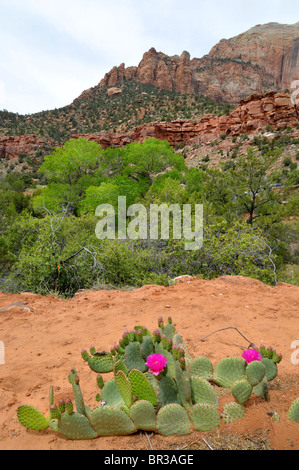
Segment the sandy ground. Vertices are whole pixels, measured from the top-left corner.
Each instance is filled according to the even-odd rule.
[[[299,364],[294,363],[299,356],[294,348],[294,342],[299,340],[299,287],[280,283],[275,288],[248,278],[226,276],[212,281],[186,278],[172,287],[148,286],[129,291],[113,291],[103,290],[78,292],[73,299],[65,300],[25,293],[15,295],[0,293],[0,340],[5,344],[5,364],[0,365],[1,400],[0,405],[0,449],[40,449],[69,450],[73,449],[148,450],[185,449],[209,449],[208,444],[214,449],[254,449],[299,450],[299,424],[287,419],[287,411],[293,400],[299,396]],[[48,394],[50,385],[54,386],[55,402],[73,394],[67,376],[72,366],[77,368],[86,404],[92,408],[98,405],[95,399],[97,391],[95,375],[81,357],[81,349],[94,345],[98,351],[108,350],[121,336],[125,328],[130,329],[136,325],[144,325],[152,331],[157,327],[157,318],[162,315],[166,321],[171,314],[178,331],[182,336],[192,357],[207,355],[215,364],[222,358],[228,356],[239,356],[249,343],[234,329],[220,331],[201,341],[206,336],[221,328],[235,327],[250,341],[258,346],[262,343],[272,346],[283,355],[277,378],[270,385],[270,399],[267,403],[255,395],[246,405],[246,416],[241,420],[231,424],[222,423],[219,429],[208,433],[195,432],[188,436],[163,437],[157,434],[139,432],[131,436],[100,438],[88,441],[70,441],[48,429],[42,432],[29,431],[20,425],[16,416],[17,408],[22,404],[33,405],[48,417]],[[219,395],[220,407],[234,398],[225,390]],[[267,413],[277,411],[282,419],[278,424]]]

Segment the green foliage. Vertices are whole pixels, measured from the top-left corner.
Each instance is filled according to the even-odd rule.
[[[126,166],[124,170],[124,174],[138,179],[142,178],[146,178],[149,182],[153,182],[153,175],[166,170],[169,167],[181,170],[185,167],[184,159],[181,155],[175,154],[173,149],[167,141],[160,141],[153,138],[149,138],[142,144],[134,142],[127,145],[126,148],[125,160]]]
[[[88,141],[82,138],[68,141],[66,142],[64,148],[59,147],[51,154],[45,157],[44,161],[39,172],[46,176],[49,181],[72,184],[78,181],[87,172],[96,168],[102,156],[102,152],[101,148],[97,143]]]
[[[298,215],[298,195],[292,189],[297,182],[297,170],[284,172],[276,166],[284,145],[279,141],[276,147],[265,138],[255,138],[254,145],[246,154],[236,157],[234,168],[213,168],[203,171],[197,168],[187,168],[182,155],[176,154],[168,142],[148,138],[144,144],[133,143],[120,148],[108,148],[104,150],[96,143],[77,138],[65,143],[64,148],[57,148],[45,158],[40,170],[45,185],[35,187],[32,196],[23,194],[24,187],[30,184],[30,177],[20,174],[14,179],[15,172],[3,179],[0,185],[0,269],[1,289],[13,291],[28,290],[43,294],[54,293],[70,297],[79,289],[106,285],[110,287],[135,287],[150,283],[168,285],[170,279],[186,273],[210,279],[223,275],[239,275],[252,277],[273,285],[280,279],[297,284],[296,275],[287,275],[286,266],[292,266],[294,274],[299,261],[298,254],[293,248],[298,237],[298,227],[293,223],[286,223],[290,218]],[[126,207],[140,203],[147,211],[152,203],[169,208],[173,203],[182,208],[184,204],[204,204],[203,244],[200,250],[185,251],[185,238],[174,239],[172,216],[169,227],[170,239],[151,240],[138,238],[138,232],[134,229],[135,239],[99,239],[94,235],[98,219],[94,213],[99,204],[109,204],[114,208],[116,229],[118,229],[118,196],[126,196]],[[273,190],[273,183],[284,182],[284,192]],[[128,228],[133,216],[125,214],[125,223]]]

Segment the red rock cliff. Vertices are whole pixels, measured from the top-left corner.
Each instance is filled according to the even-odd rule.
[[[255,26],[246,32],[230,39],[223,39],[213,47],[209,54],[201,58],[190,59],[189,53],[185,51],[179,56],[168,56],[152,48],[144,54],[139,66],[126,68],[124,64],[113,68],[100,82],[99,86],[113,86],[124,81],[124,79],[132,79],[143,83],[150,84],[173,91],[178,91],[182,93],[202,93],[218,101],[226,102],[237,105],[241,100],[254,93],[262,93],[267,90],[290,89],[293,80],[299,79],[299,21],[293,25],[284,25],[276,23]]]

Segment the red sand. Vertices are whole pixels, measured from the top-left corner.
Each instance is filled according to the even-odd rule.
[[[270,384],[270,400],[266,402],[255,396],[246,405],[247,412],[243,419],[229,425],[222,423],[220,428],[207,434],[196,432],[188,436],[166,438],[156,434],[150,437],[153,449],[188,448],[193,443],[222,436],[267,434],[268,446],[274,449],[299,450],[299,424],[287,419],[287,411],[292,401],[299,396],[299,364],[292,364],[291,355],[299,358],[292,346],[293,341],[299,340],[298,308],[299,300],[299,287],[280,283],[275,288],[252,279],[226,276],[212,281],[187,278],[171,287],[147,286],[129,291],[84,291],[77,293],[73,299],[65,300],[25,293],[15,295],[0,293],[0,339],[5,345],[5,364],[0,366],[1,401],[0,410],[0,449],[127,449],[150,449],[148,440],[143,432],[130,436],[105,438],[101,437],[90,441],[70,441],[48,429],[42,432],[29,431],[20,425],[16,416],[17,407],[23,404],[33,405],[47,416],[49,386],[54,385],[55,402],[73,394],[67,376],[72,366],[77,368],[86,404],[92,407],[96,406],[96,376],[80,356],[81,349],[94,345],[97,350],[108,350],[121,336],[125,328],[129,329],[137,325],[144,325],[152,331],[157,327],[157,318],[162,315],[165,320],[171,315],[178,331],[182,335],[192,357],[203,355],[210,357],[214,365],[222,358],[229,356],[239,356],[249,344],[234,329],[218,332],[203,341],[197,342],[202,338],[220,328],[235,327],[249,340],[258,346],[262,343],[272,346],[283,355],[277,378]],[[278,412],[282,422],[277,423],[267,414],[271,410]],[[233,400],[231,395],[220,397],[220,412],[223,404]]]

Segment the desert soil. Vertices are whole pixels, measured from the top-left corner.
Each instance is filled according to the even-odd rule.
[[[1,403],[0,408],[0,450],[46,449],[61,450],[108,450],[159,450],[234,449],[299,450],[299,424],[289,420],[287,414],[289,406],[299,395],[299,350],[297,356],[294,343],[299,340],[299,287],[281,283],[276,286],[269,286],[253,279],[226,276],[210,281],[186,277],[169,287],[151,285],[132,290],[99,290],[78,292],[72,299],[61,299],[50,296],[40,296],[29,293],[13,294],[0,293],[0,339],[5,345],[5,364],[0,364]],[[55,402],[68,396],[72,397],[72,391],[67,376],[73,365],[77,369],[86,404],[92,408],[98,405],[95,399],[97,391],[95,375],[81,357],[81,349],[94,345],[98,351],[108,350],[121,336],[125,328],[131,329],[136,325],[144,325],[152,331],[156,328],[158,316],[163,316],[165,321],[171,315],[178,331],[182,336],[192,357],[207,355],[215,365],[222,358],[229,356],[240,356],[249,343],[270,345],[283,355],[278,375],[270,384],[270,398],[267,402],[254,395],[246,405],[246,413],[244,419],[231,424],[222,423],[218,429],[207,433],[195,432],[187,436],[162,437],[158,434],[139,432],[130,436],[99,438],[88,441],[70,441],[49,429],[41,432],[26,430],[17,420],[17,408],[23,404],[33,405],[48,417],[48,400],[49,386],[54,385]],[[228,390],[219,389],[220,413],[224,404],[234,399]],[[269,413],[278,412],[281,422],[275,422]],[[237,328],[243,337],[234,328],[211,333],[229,327]]]

